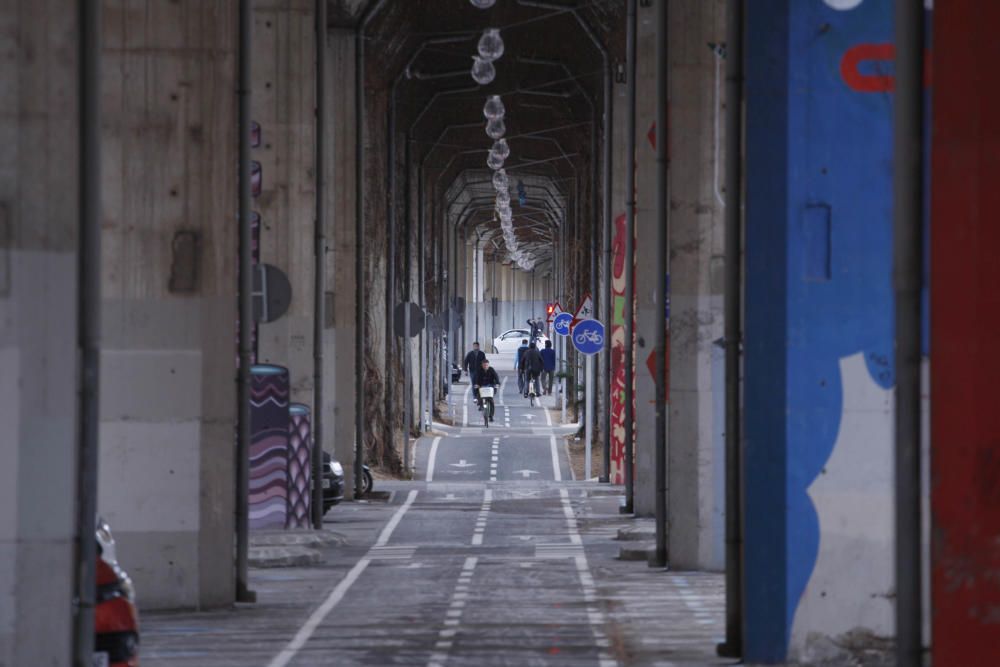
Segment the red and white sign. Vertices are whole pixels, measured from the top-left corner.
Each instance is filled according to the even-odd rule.
[[[552,323],[555,317],[564,312],[559,302],[555,302],[549,310],[547,317],[547,323],[550,324]]]
[[[592,296],[588,293],[584,297],[576,311],[572,322],[570,326],[571,330],[582,320],[586,320],[593,319],[594,315],[594,308]]]

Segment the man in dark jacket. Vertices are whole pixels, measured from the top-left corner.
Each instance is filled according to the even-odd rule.
[[[555,369],[556,369],[556,355],[555,351],[552,347],[552,341],[546,340],[544,349],[539,352],[541,356],[544,364],[543,375],[543,384],[545,394],[550,395],[552,392],[552,387]]]
[[[523,363],[523,357],[525,353],[529,348],[527,339],[522,339],[521,345],[516,352],[515,363],[514,367],[517,374],[518,382],[518,390],[523,393],[525,391],[526,381],[526,375]]]
[[[531,343],[528,349],[524,354],[521,360],[521,365],[523,366],[526,378],[524,390],[524,397],[528,396],[531,387],[534,386],[536,396],[541,394],[539,382],[539,378],[544,368],[544,362],[540,353],[535,343]]]
[[[472,343],[472,350],[467,353],[464,362],[463,367],[471,381],[480,368],[483,360],[485,360],[485,353],[481,350],[478,342]]]

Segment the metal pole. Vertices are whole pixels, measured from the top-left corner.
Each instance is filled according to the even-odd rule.
[[[248,557],[249,539],[248,516],[248,494],[250,430],[250,368],[252,361],[252,343],[253,317],[252,296],[253,284],[251,210],[251,163],[250,156],[251,110],[252,4],[250,0],[239,0],[239,61],[238,84],[239,178],[238,189],[239,244],[239,322],[238,417],[236,507],[236,600],[243,602],[255,602],[256,594],[248,588]]]
[[[477,230],[477,235],[473,260],[474,264],[473,271],[473,283],[474,287],[471,301],[475,312],[475,329],[474,340],[478,341],[480,332],[479,330],[480,318],[479,314],[478,297],[482,292],[479,247],[480,249],[481,236]]]
[[[385,318],[386,326],[384,353],[385,357],[385,422],[391,442],[394,432],[397,398],[401,393],[394,383],[389,381],[392,375],[394,351],[407,343],[405,338],[397,345],[394,334],[393,315],[397,300],[396,295],[396,252],[397,248],[396,219],[397,190],[396,171],[396,105],[395,86],[393,86],[389,98],[389,108],[387,130],[387,142],[386,165],[388,185],[387,192],[387,211],[386,220],[387,256],[385,298],[386,302]]]
[[[430,421],[427,409],[429,398],[430,359],[429,352],[429,331],[426,320],[427,303],[426,296],[426,279],[427,251],[425,247],[425,215],[423,193],[423,169],[417,168],[417,218],[418,280],[418,303],[425,315],[425,326],[421,331],[419,340],[420,360],[419,373],[420,379],[419,404],[421,431],[429,429]],[[408,154],[412,155],[412,136],[407,135]],[[408,158],[406,170],[409,179],[412,167]],[[409,186],[407,192],[407,198],[411,196]]]
[[[612,210],[612,149],[613,141],[612,116],[613,112],[612,95],[612,78],[607,51],[603,50],[603,100],[604,104],[603,125],[603,155],[602,159],[603,177],[603,214],[602,241],[604,268],[601,291],[603,297],[600,302],[602,320],[610,333],[613,324],[611,320],[613,313],[611,279],[612,268],[611,247]],[[606,335],[603,353],[601,359],[603,370],[603,380],[601,388],[603,399],[603,408],[601,416],[601,429],[603,445],[603,474],[600,482],[609,483],[611,476],[611,433],[610,416],[612,399],[611,390],[612,379],[611,360],[611,335]]]
[[[635,190],[636,115],[636,59],[637,55],[636,34],[636,0],[628,0],[628,10],[626,43],[627,71],[627,111],[626,195],[626,217],[624,267],[625,276],[624,331],[624,359],[625,369],[624,406],[625,504],[623,511],[631,514],[634,510],[633,432],[634,428],[633,354],[634,266]]]
[[[657,65],[656,102],[656,117],[657,137],[656,146],[657,182],[656,213],[657,222],[654,235],[655,257],[653,300],[655,315],[654,355],[655,365],[654,379],[655,383],[655,530],[656,540],[654,557],[651,565],[658,567],[667,567],[666,540],[667,516],[666,498],[667,454],[665,370],[666,290],[667,255],[666,248],[669,224],[668,197],[669,188],[668,155],[668,126],[667,115],[669,91],[668,86],[669,67],[668,56],[668,0],[659,0],[656,5],[656,59]]]
[[[404,412],[403,433],[403,473],[410,473],[410,433],[413,421],[412,408],[412,374],[411,339],[410,334],[411,320],[409,304],[411,300],[412,272],[412,229],[410,199],[410,143],[408,135],[404,145],[404,215],[405,226],[404,257],[403,301],[407,303],[404,314],[404,336],[401,342],[404,366],[403,399]]]
[[[75,542],[75,601],[73,663],[77,667],[92,666],[94,648],[94,612],[96,589],[96,526],[99,447],[100,397],[99,385],[101,316],[101,218],[100,87],[101,13],[99,0],[85,0],[79,4],[78,51],[79,230],[77,304],[77,347],[80,360],[77,435],[77,479],[78,495]]]
[[[740,390],[742,331],[742,143],[744,0],[729,0],[727,7],[725,154],[725,290],[724,294],[725,380],[725,412],[726,556],[726,639],[716,650],[721,657],[741,657],[743,652],[742,621],[743,596],[742,571],[742,461],[741,442],[742,426]]]
[[[323,396],[323,344],[325,321],[325,291],[326,285],[325,262],[326,255],[325,234],[326,208],[325,204],[326,110],[326,60],[327,0],[315,0],[316,38],[316,151],[315,237],[314,241],[315,265],[313,341],[314,383],[314,395],[312,417],[313,448],[312,453],[312,482],[311,515],[313,528],[319,530],[323,524],[322,454],[323,450],[323,417],[324,413]]]
[[[920,0],[895,0],[896,47],[896,90],[894,110],[894,214],[893,218],[894,254],[896,400],[895,458],[896,468],[896,664],[905,667],[922,665],[922,602],[921,476],[920,445],[921,423],[920,372],[921,364],[921,298],[923,243],[923,157],[924,121],[923,98],[924,3]]]
[[[594,355],[587,355],[585,359],[586,373],[585,371],[586,413],[585,436],[585,480],[589,481],[592,477],[592,448],[594,424],[592,417],[595,403],[594,388]]]

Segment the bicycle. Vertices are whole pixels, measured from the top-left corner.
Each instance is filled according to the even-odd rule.
[[[534,373],[528,373],[527,385],[529,401],[529,406],[534,407],[536,399],[540,393],[539,376]]]
[[[575,339],[578,344],[592,343],[598,345],[603,345],[604,337],[595,331],[591,330],[579,332],[575,337]]]
[[[494,395],[494,386],[480,386],[479,393],[484,420],[484,427],[488,428],[490,421],[493,421],[495,409],[493,397]]]

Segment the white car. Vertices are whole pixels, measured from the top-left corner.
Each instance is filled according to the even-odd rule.
[[[493,353],[515,353],[521,345],[522,340],[529,339],[531,333],[526,329],[511,329],[501,334],[493,339]],[[537,339],[537,344],[539,349],[543,349],[548,338],[544,334],[540,334]]]

